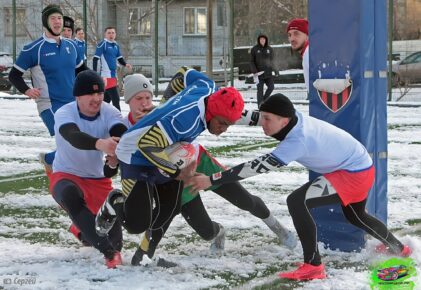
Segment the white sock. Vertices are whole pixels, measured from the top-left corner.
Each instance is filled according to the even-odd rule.
[[[275,217],[274,217],[272,213],[270,213],[270,215],[266,218],[262,219],[263,222],[269,227],[271,227],[277,223],[277,221]]]

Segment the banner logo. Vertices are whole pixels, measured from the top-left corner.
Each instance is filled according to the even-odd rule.
[[[352,82],[351,85],[347,87],[342,91],[340,93],[336,93],[318,90],[317,89],[318,95],[319,97],[322,102],[328,109],[334,113],[335,113],[342,109],[348,102],[350,98],[351,98],[353,85],[352,86]]]
[[[416,289],[414,281],[417,273],[416,274],[415,261],[410,258],[391,258],[391,259],[384,261],[373,266],[371,273],[371,290],[412,290]]]

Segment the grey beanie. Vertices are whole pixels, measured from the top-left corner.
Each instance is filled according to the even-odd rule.
[[[153,91],[152,86],[148,79],[142,74],[132,74],[132,75],[125,76],[123,85],[124,93],[124,99],[126,103],[129,103],[130,99],[139,92],[144,91],[150,92],[153,97]]]

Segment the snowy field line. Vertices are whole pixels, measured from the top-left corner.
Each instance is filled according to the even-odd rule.
[[[225,255],[220,257],[209,255],[209,243],[200,239],[180,216],[176,217],[156,254],[179,264],[170,270],[155,266],[143,268],[130,266],[130,259],[140,238],[125,233],[122,268],[114,270],[105,269],[101,255],[94,249],[82,247],[67,230],[70,220],[48,193],[48,185],[37,160],[38,153],[54,149],[54,143],[38,116],[35,104],[29,100],[8,100],[0,99],[0,252],[0,288],[11,289],[251,289],[256,286],[262,289],[323,289],[328,290],[369,289],[369,265],[381,258],[371,251],[378,242],[370,238],[365,249],[358,253],[345,253],[321,249],[328,276],[326,280],[298,283],[281,281],[275,277],[277,272],[291,268],[302,259],[302,249],[298,246],[294,251],[290,251],[278,244],[277,240],[261,221],[231,205],[215,194],[208,192],[200,194],[210,215],[214,220],[223,224],[227,231],[226,250]],[[388,106],[389,172],[389,217],[388,224],[403,241],[415,249],[413,258],[421,266],[421,194],[421,108]],[[294,163],[278,172],[273,172],[246,180],[242,184],[252,193],[261,197],[279,220],[290,229],[294,229],[286,205],[286,195],[307,181],[307,173],[302,166]],[[271,148],[256,146],[253,142],[269,145],[274,141],[263,135],[261,128],[233,126],[219,138],[206,133],[198,139],[206,148],[213,149],[223,147],[238,149],[219,153],[217,157],[224,165],[231,166],[270,151]],[[417,286],[421,289],[421,272],[418,266]],[[308,113],[307,105],[297,105],[298,110]],[[127,105],[122,103],[123,114],[127,113]],[[247,108],[253,109],[256,104],[246,103]],[[13,281],[20,281],[29,283],[20,285]],[[116,178],[115,187],[121,187]],[[5,285],[5,280],[13,283]]]
[[[15,177],[0,179],[0,184],[2,183],[14,181],[24,180],[36,178],[43,177],[46,175],[43,172],[42,174],[38,174],[27,176]]]

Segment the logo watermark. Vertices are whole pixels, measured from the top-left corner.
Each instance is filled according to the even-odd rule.
[[[5,277],[2,277],[0,281],[2,281],[3,285],[4,286],[17,285],[21,286],[28,285],[32,285],[36,284],[36,279],[38,279],[34,276],[9,276]]]
[[[371,290],[411,290],[415,289],[415,284],[414,279],[417,274],[414,260],[410,258],[392,258],[385,261],[380,262],[376,264],[372,267],[371,276]]]

